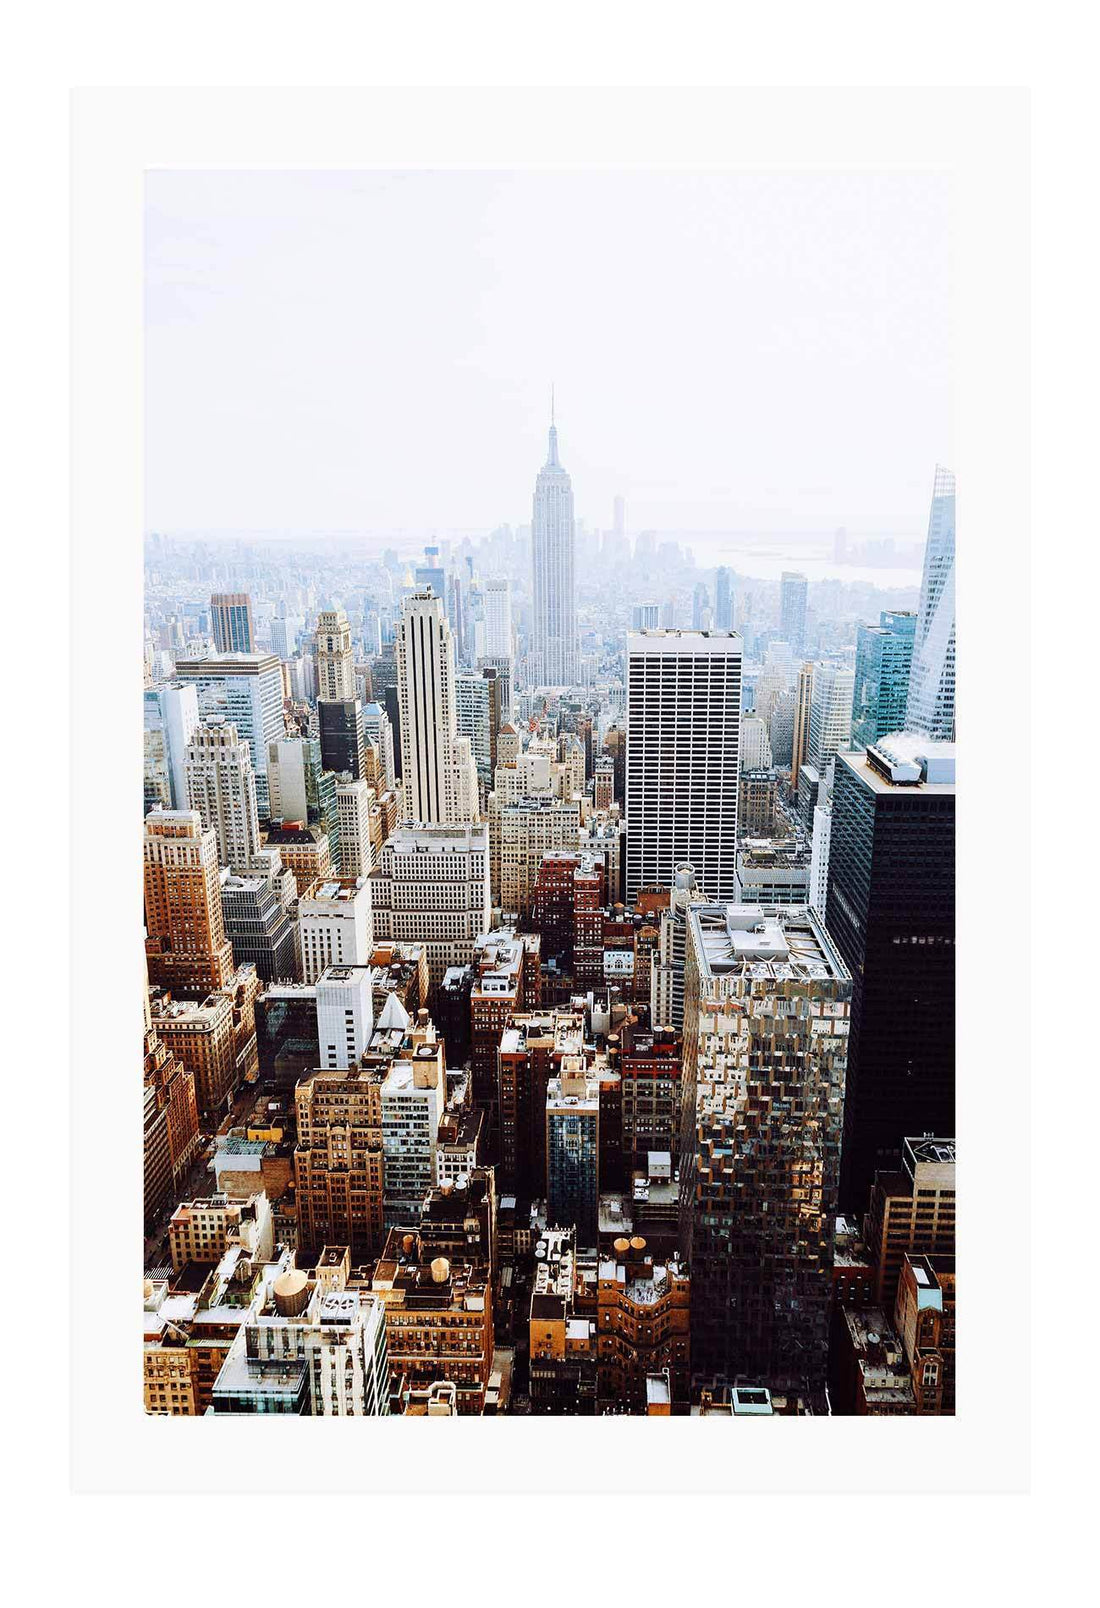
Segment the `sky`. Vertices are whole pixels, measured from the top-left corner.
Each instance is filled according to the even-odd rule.
[[[146,191],[146,526],[163,531],[477,530],[529,521],[534,475],[544,459],[553,384],[562,461],[572,475],[577,517],[598,528],[611,525],[613,497],[625,496],[629,530],[882,533],[915,540],[924,537],[935,462],[951,463],[949,182],[939,174],[741,174],[644,171],[150,172]]]

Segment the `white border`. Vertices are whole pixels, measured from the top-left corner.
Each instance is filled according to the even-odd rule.
[[[999,1327],[1009,1279],[1027,1289],[1026,994],[1006,979],[1003,952],[988,936],[1009,933],[1023,912],[1025,789],[1005,783],[1004,755],[1027,750],[1027,710],[1006,695],[1003,661],[984,652],[983,615],[1013,622],[1013,679],[1027,650],[1027,97],[1005,90],[325,90],[80,91],[75,97],[73,135],[73,520],[74,664],[96,671],[76,687],[72,774],[80,781],[73,867],[74,1021],[82,1025],[73,1060],[74,1199],[83,1224],[95,1209],[95,1244],[77,1234],[73,1273],[73,1480],[79,1490],[412,1490],[622,1492],[669,1491],[1014,1491],[1027,1484],[1026,1346],[1018,1330],[1008,1346]],[[143,169],[155,166],[533,166],[940,167],[953,173],[957,200],[956,439],[958,443],[963,784],[960,850],[959,1134],[963,1144],[959,1417],[953,1421],[773,1423],[748,1446],[740,1429],[673,1420],[659,1427],[631,1421],[462,1423],[448,1430],[446,1458],[404,1424],[334,1433],[311,1423],[279,1426],[275,1457],[261,1425],[149,1421],[141,1414],[135,1264],[141,1152],[133,1070],[138,1017],[140,874],[133,824],[141,779],[137,721],[104,727],[102,711],[136,709],[136,667],[140,664],[141,392],[141,218]],[[1004,1157],[1011,1156],[1015,1229],[1006,1245]],[[859,1555],[859,1539],[833,1536],[840,1554]],[[86,810],[95,800],[94,849]]]

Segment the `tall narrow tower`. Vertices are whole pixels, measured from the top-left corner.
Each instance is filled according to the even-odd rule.
[[[577,679],[577,642],[575,580],[575,525],[571,478],[559,462],[557,435],[552,406],[548,459],[537,476],[533,502],[532,545],[533,571],[533,651],[536,678],[545,685],[568,686]]]
[[[907,729],[941,741],[955,740],[955,475],[949,470],[937,465],[931,507],[908,696]]]
[[[477,782],[470,739],[458,734],[453,637],[441,603],[430,587],[406,597],[397,636],[398,686],[402,753],[403,819],[429,824],[459,824],[478,820]]]

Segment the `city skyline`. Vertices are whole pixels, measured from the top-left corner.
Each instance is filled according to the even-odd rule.
[[[949,213],[944,183],[932,175],[510,174],[152,173],[147,178],[147,523],[152,530],[486,529],[525,518],[530,486],[523,464],[540,462],[552,384],[559,426],[567,431],[579,515],[590,527],[608,524],[615,496],[625,497],[633,529],[886,534],[919,541],[927,515],[927,463],[951,460],[948,328]],[[545,214],[570,221],[566,230],[541,228]],[[533,231],[541,252],[519,252]]]

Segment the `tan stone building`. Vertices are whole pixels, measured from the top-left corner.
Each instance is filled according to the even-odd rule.
[[[616,1405],[640,1414],[647,1410],[647,1378],[662,1374],[667,1378],[673,1404],[687,1405],[689,1397],[690,1280],[687,1271],[675,1257],[663,1264],[655,1263],[643,1237],[616,1240],[612,1257],[602,1260],[599,1267],[597,1325],[599,1406]]]
[[[227,984],[234,972],[232,947],[225,933],[220,887],[217,840],[213,829],[203,829],[198,811],[153,811],[144,820],[144,890],[147,964],[150,982],[191,998],[201,998]]]

